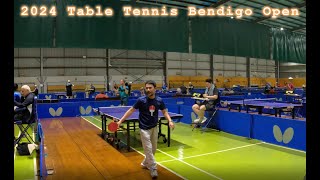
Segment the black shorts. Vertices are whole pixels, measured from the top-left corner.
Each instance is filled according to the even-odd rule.
[[[210,101],[204,101],[200,102],[202,101],[197,101],[196,104],[200,106],[199,107],[203,105],[205,105],[206,109],[207,110],[214,109],[214,105],[215,107],[214,102]]]

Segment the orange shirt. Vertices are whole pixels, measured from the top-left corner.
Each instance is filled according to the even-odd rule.
[[[104,94],[97,94],[95,98],[96,99],[108,99],[108,96]]]

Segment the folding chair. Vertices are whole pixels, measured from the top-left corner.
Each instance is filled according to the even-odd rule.
[[[209,114],[209,118],[207,118],[207,121],[203,123],[202,122],[192,123],[193,124],[194,124],[192,131],[197,127],[201,127],[201,130],[202,132],[208,128],[208,126],[212,126],[211,129],[216,130],[219,132],[220,130],[217,126],[214,120],[214,117],[218,109],[217,110],[217,106],[214,107],[214,108],[204,111],[207,112]]]
[[[14,124],[16,124],[19,128],[21,133],[18,138],[14,140],[14,146],[20,142],[23,137],[26,137],[29,143],[35,143],[35,142],[32,137],[28,132],[28,129],[31,128],[34,130],[34,126],[32,125],[36,124],[37,118],[37,112],[36,108],[37,104],[37,99],[38,98],[34,97],[34,102],[29,106],[32,106],[32,110],[30,114],[30,118],[26,120],[20,120],[16,119],[14,120]]]

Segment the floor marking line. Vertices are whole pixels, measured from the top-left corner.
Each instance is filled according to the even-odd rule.
[[[84,119],[88,122],[101,130],[101,128],[96,125],[82,116],[79,116]]]
[[[216,154],[219,153],[233,150],[247,147],[256,145],[261,144],[263,144],[263,142],[258,142],[260,143],[251,144],[237,147],[233,148],[226,149],[224,150],[216,151],[208,153],[201,154],[192,156],[184,157],[185,158],[180,158],[181,160],[186,159],[197,157],[208,155],[212,154]],[[172,161],[176,161],[174,160],[167,160],[165,161],[161,161],[160,163],[168,162]]]
[[[179,177],[183,179],[188,179],[179,174],[175,172],[163,165],[157,162],[157,164],[164,168],[165,169],[171,172]],[[101,130],[103,129],[99,127],[92,123],[88,120],[85,118],[81,116],[81,118],[85,119],[87,121],[92,124],[99,129]],[[131,147],[132,149],[143,156],[145,156],[144,154],[132,147]],[[123,144],[127,145],[125,142],[121,141]]]
[[[216,176],[206,171],[192,165],[182,160],[178,159],[173,156],[158,149],[157,150],[166,155],[183,163],[196,169],[212,177],[216,178],[220,180],[222,180],[222,178]]]
[[[274,144],[268,143],[269,142],[264,142],[262,143],[266,144],[279,147],[282,148],[295,151],[303,153],[306,153],[306,151],[300,150],[295,149],[282,146]]]
[[[93,116],[91,117],[99,121],[100,122],[102,121],[98,119]]]

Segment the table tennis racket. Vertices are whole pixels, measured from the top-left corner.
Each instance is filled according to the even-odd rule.
[[[109,131],[114,133],[115,132],[118,130],[118,124],[117,123],[113,121],[114,122],[109,123],[108,125],[108,129]]]

